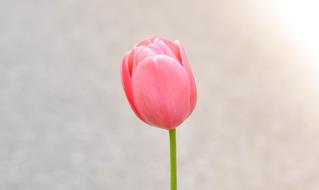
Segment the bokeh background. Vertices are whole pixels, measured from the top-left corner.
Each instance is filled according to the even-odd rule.
[[[39,0],[0,0],[0,189],[7,190],[126,190],[160,190],[169,189],[169,148],[167,131],[147,126],[136,118],[128,105],[121,86],[119,70],[122,57],[138,40],[154,34],[181,41],[185,47],[198,85],[198,104],[192,116],[177,129],[179,190],[267,190],[271,189],[286,190],[317,190],[319,185],[319,92],[318,25],[318,3],[310,0],[298,1],[209,0],[205,1],[165,0],[158,1],[142,0],[91,0],[57,0],[53,1]]]

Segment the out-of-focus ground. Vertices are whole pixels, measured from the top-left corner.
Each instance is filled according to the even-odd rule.
[[[177,129],[179,186],[180,190],[271,190],[318,190],[319,183],[319,63],[310,58],[279,17],[278,11],[271,2],[246,0],[168,1],[155,1],[139,0],[135,1],[83,0],[28,1],[2,0],[0,5],[0,189],[7,190],[127,190],[160,190],[169,189],[168,133],[164,130],[145,126],[132,112],[125,98],[120,82],[119,69],[122,55],[139,40],[153,34],[180,40],[186,48],[198,85],[198,105],[191,117]]]

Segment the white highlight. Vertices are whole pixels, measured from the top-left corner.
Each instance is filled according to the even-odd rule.
[[[315,62],[317,62],[319,68],[319,0],[273,0],[274,3],[278,8],[283,20],[288,26],[297,38],[301,43],[307,52]]]

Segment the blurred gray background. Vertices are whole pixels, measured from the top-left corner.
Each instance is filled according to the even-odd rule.
[[[0,190],[160,190],[169,189],[169,159],[168,131],[146,126],[132,112],[125,98],[120,81],[119,69],[122,57],[138,40],[154,34],[181,41],[185,47],[198,85],[198,104],[192,116],[177,129],[179,190],[301,190],[317,190],[319,186],[319,68],[319,64],[310,58],[280,19],[277,11],[270,1],[236,0],[179,1],[121,0],[116,1],[104,0],[57,0],[53,1],[39,0],[0,0]]]

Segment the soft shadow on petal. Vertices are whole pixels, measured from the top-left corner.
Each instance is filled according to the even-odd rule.
[[[188,74],[190,81],[191,93],[190,100],[192,107],[192,111],[196,105],[197,99],[197,92],[195,80],[190,66],[187,59],[185,50],[183,46],[182,46],[180,42],[177,41],[175,42],[179,48],[180,53],[181,57],[181,59],[183,66]]]
[[[128,65],[128,59],[130,55],[128,53],[126,57],[125,55],[123,59],[122,58],[121,73],[122,85],[124,89],[126,96],[131,107],[135,114],[143,121],[145,121],[144,120],[138,111],[137,111],[134,100],[132,89],[131,77],[130,77]]]

